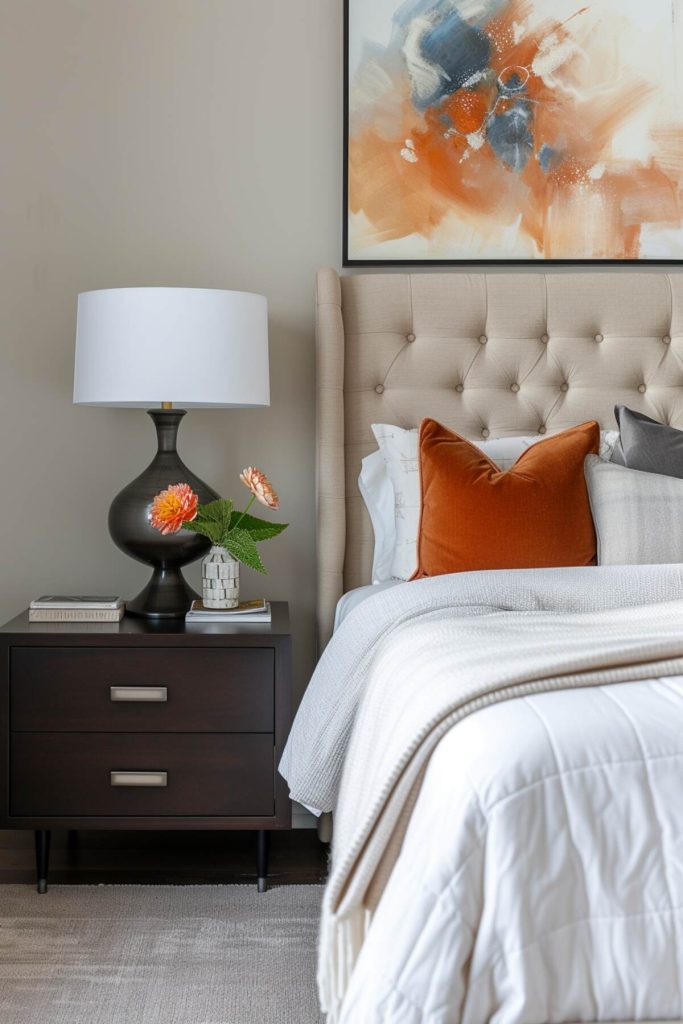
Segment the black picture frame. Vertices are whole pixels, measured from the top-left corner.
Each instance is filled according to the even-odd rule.
[[[343,189],[342,262],[343,268],[422,268],[488,266],[524,267],[571,266],[587,267],[660,266],[679,267],[683,265],[683,259],[530,259],[464,259],[442,260],[394,260],[350,259],[349,254],[349,141],[350,101],[350,0],[343,0]]]

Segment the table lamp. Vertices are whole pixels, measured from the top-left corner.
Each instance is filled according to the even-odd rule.
[[[140,288],[94,290],[78,296],[74,385],[74,404],[146,409],[156,428],[158,451],[146,469],[114,498],[109,514],[109,530],[116,545],[130,556],[153,567],[152,579],[136,598],[126,602],[127,613],[154,619],[182,618],[196,596],[181,574],[181,567],[205,554],[211,544],[204,538],[186,531],[163,536],[150,523],[151,504],[155,495],[170,484],[187,482],[198,495],[201,504],[219,496],[184,465],[176,449],[178,427],[188,408],[247,408],[270,405],[269,380],[267,302],[264,296],[244,292],[193,288]]]

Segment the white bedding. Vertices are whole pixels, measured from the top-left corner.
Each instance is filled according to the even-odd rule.
[[[538,695],[487,708],[462,721],[444,737],[433,755],[398,860],[379,903],[351,978],[340,1019],[343,1024],[538,1024],[545,1022],[679,1019],[683,1013],[681,998],[683,915],[683,682],[681,677]]]
[[[369,598],[383,591],[400,585],[402,581],[393,579],[352,589],[344,594],[337,604],[335,612],[334,631],[336,631],[351,612],[363,602]]]
[[[432,754],[397,860],[376,904],[369,902],[359,953],[333,1018],[345,1024],[541,1024],[547,1022],[680,1018],[683,1014],[683,680],[677,675],[527,696],[478,710],[447,731]],[[586,612],[650,603],[645,615],[627,609],[604,618],[613,652],[653,642],[656,632],[670,654],[683,653],[683,603],[651,607],[683,594],[681,568],[671,566],[475,574],[409,584],[372,598],[350,614],[333,639],[304,702],[281,768],[298,798],[341,811],[342,834],[348,834],[355,807],[344,799],[344,764],[349,743],[356,745],[351,760],[367,751],[368,779],[391,735],[360,739],[372,702],[392,702],[392,677],[399,678],[401,635],[408,637],[414,693],[427,693],[434,673],[443,679],[448,651],[441,649],[438,671],[428,649],[419,658],[421,615],[426,637],[436,618],[457,623],[462,617],[510,614],[533,636],[536,611],[545,608],[578,615],[577,647],[598,649]],[[552,636],[552,621],[542,610],[537,622],[546,639]],[[648,616],[654,624],[647,637],[638,636],[638,623]],[[334,847],[332,881],[346,852]],[[479,618],[480,642],[488,624]]]

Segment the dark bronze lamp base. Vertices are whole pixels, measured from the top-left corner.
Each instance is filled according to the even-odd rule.
[[[128,555],[153,567],[153,576],[146,586],[132,601],[126,602],[126,613],[151,619],[183,618],[192,603],[198,596],[182,577],[181,567],[203,556],[210,549],[210,542],[199,535],[184,531],[164,536],[152,526],[150,521],[151,507],[154,497],[171,484],[186,483],[198,494],[200,503],[208,503],[220,496],[190,471],[180,458],[176,449],[178,427],[185,414],[184,410],[155,409],[148,412],[157,429],[158,451],[149,466],[115,497],[109,512],[109,531],[116,545]]]
[[[184,617],[192,602],[199,598],[199,594],[186,582],[180,569],[172,569],[155,568],[151,579],[134,599],[126,601],[126,614],[145,618],[164,619],[172,619]]]

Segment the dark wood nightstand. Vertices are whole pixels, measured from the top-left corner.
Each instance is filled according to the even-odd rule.
[[[0,828],[34,829],[39,893],[47,891],[50,829],[252,829],[258,831],[257,870],[259,892],[266,888],[269,830],[291,827],[291,808],[286,784],[276,771],[291,722],[291,640],[287,604],[273,602],[271,625],[185,624],[182,620],[159,623],[127,617],[117,624],[29,624],[27,612],[0,628]]]

